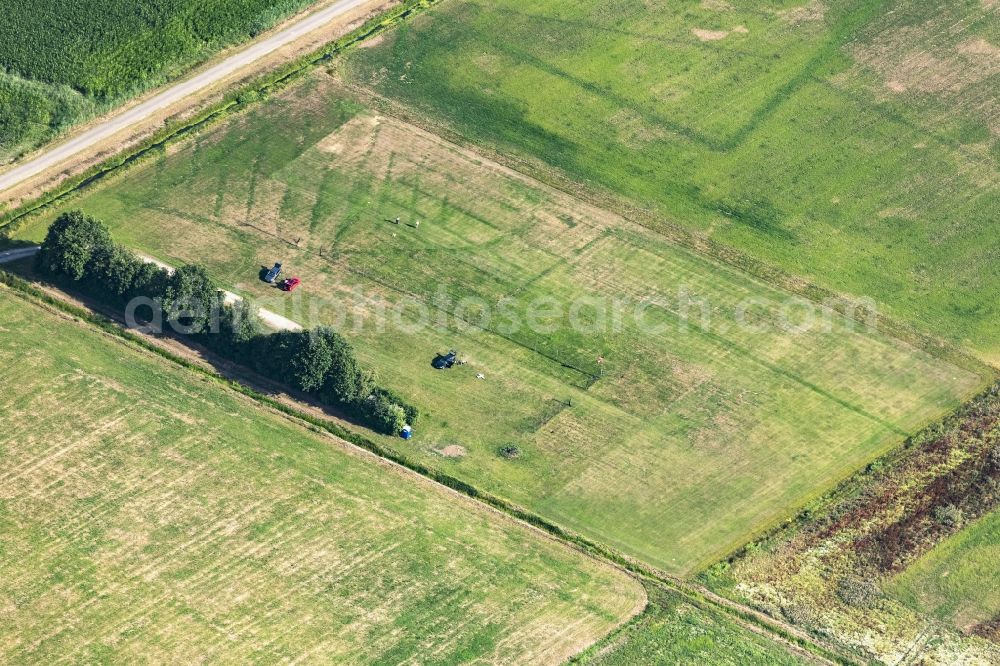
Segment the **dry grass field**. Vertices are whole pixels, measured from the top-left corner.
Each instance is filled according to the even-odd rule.
[[[494,512],[275,415],[213,381],[0,290],[0,358],[6,386],[0,404],[0,663],[248,663],[252,662],[445,663],[557,663],[586,647],[641,609],[646,597],[638,582]]]
[[[425,414],[411,443],[384,441],[420,463],[441,469],[671,572],[688,573],[715,560],[958,403],[982,384],[984,378],[821,310],[810,328],[801,302],[767,284],[671,244],[655,233],[524,177],[416,128],[367,110],[349,98],[327,74],[320,72],[310,80],[69,204],[105,220],[121,242],[173,264],[203,262],[219,281],[304,324],[331,323],[344,332],[385,382],[413,400]],[[258,280],[259,268],[278,260],[305,282],[294,298],[282,298]],[[579,298],[598,304],[625,303],[620,323],[584,306],[574,327],[569,306]],[[454,347],[469,363],[444,373],[429,367],[434,354]],[[527,325],[534,304],[554,301],[562,311]],[[38,239],[54,211],[21,228],[19,237]],[[504,460],[496,451],[513,444],[522,450],[518,460]],[[425,326],[410,326],[421,309],[429,316]]]
[[[0,662],[276,661],[549,663],[577,655],[583,663],[793,663],[804,657],[736,618],[744,611],[771,615],[793,639],[879,663],[995,663],[1000,645],[1000,593],[995,583],[1000,524],[994,388],[1000,363],[1000,2],[907,3],[902,0],[450,0],[429,6],[369,40],[261,92],[248,93],[219,116],[9,227],[12,243],[39,242],[56,215],[75,208],[106,222],[117,242],[166,265],[202,264],[218,284],[308,328],[328,324],[348,338],[364,367],[421,411],[411,440],[379,435],[339,419],[395,459],[558,528],[701,588],[691,597],[637,581],[452,492],[269,411],[220,384],[0,289],[0,367],[11,367],[0,411]],[[290,295],[260,280],[276,260],[303,285]],[[706,600],[716,593],[743,607],[735,616]],[[459,363],[442,371],[431,360],[454,349]]]

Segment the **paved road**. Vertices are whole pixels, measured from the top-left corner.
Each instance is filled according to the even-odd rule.
[[[40,246],[34,246],[30,247],[18,248],[5,251],[0,251],[0,264],[6,263],[34,255],[40,250]]]
[[[36,157],[0,175],[0,193],[13,187],[51,167],[55,167],[81,152],[141,122],[148,117],[216,83],[259,59],[323,26],[332,20],[373,0],[341,0],[308,16],[267,38],[252,44],[215,65],[191,77],[175,83],[146,101],[126,110],[62,143],[56,144]]]

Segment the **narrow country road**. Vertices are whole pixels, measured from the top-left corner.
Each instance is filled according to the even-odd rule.
[[[284,29],[260,41],[254,42],[219,63],[192,76],[172,84],[154,96],[63,142],[54,144],[32,159],[0,174],[0,192],[7,190],[48,169],[57,166],[79,153],[139,123],[148,117],[218,82],[259,59],[323,26],[332,20],[356,8],[372,2],[372,0],[339,0],[330,6],[308,15]]]

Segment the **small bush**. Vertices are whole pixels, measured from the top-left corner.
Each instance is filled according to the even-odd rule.
[[[368,401],[367,414],[370,426],[374,429],[385,434],[395,435],[400,433],[406,424],[406,415],[404,409],[398,405],[387,400],[377,398],[373,396]]]
[[[964,523],[964,516],[962,510],[952,504],[936,507],[933,512],[933,518],[939,524],[950,529],[957,529]]]
[[[856,608],[870,608],[875,605],[880,595],[880,590],[872,579],[853,576],[845,576],[838,581],[837,588],[837,593],[840,599],[849,606]]]
[[[520,457],[521,451],[517,445],[504,445],[498,450],[498,454],[505,459],[515,459]]]
[[[417,407],[409,403],[400,395],[396,392],[388,388],[382,387],[377,387],[373,390],[377,396],[396,404],[403,408],[406,416],[406,423],[412,426],[416,424],[419,418],[420,414]]]
[[[988,454],[988,462],[989,470],[994,473],[1000,473],[1000,442],[996,442],[991,448]]]
[[[801,603],[784,604],[780,610],[790,623],[797,626],[809,626],[815,623],[815,612],[805,604]]]

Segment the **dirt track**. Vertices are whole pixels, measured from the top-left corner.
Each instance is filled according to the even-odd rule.
[[[303,330],[301,325],[283,316],[265,309],[258,309],[258,314],[261,320],[268,326],[276,330],[286,330],[290,331]],[[33,246],[0,252],[0,264],[22,259],[34,255],[40,250],[40,246]],[[171,266],[151,257],[139,254],[140,259],[148,263],[152,263],[171,272],[175,269]],[[230,304],[243,300],[240,296],[228,291],[223,291],[225,302]]]
[[[258,315],[263,322],[268,326],[276,330],[280,330],[295,331],[304,329],[301,325],[283,316],[268,310],[258,308]],[[148,263],[151,263],[172,273],[175,268],[152,257],[141,254],[136,254],[139,258]],[[222,291],[224,297],[225,303],[232,304],[243,300],[241,296],[228,291]]]
[[[0,252],[0,264],[1,264],[32,256],[40,250],[40,246],[32,246],[34,247],[19,248]]]

